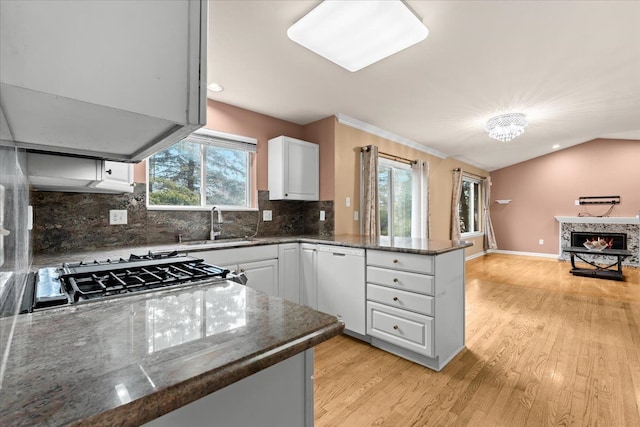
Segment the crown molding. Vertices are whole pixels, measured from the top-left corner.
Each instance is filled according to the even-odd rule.
[[[442,159],[447,159],[448,155],[424,145],[409,139],[361,121],[341,113],[335,115],[339,123],[361,130],[366,132],[398,143],[426,153]]]

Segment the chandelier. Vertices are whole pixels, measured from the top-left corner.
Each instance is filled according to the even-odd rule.
[[[488,120],[485,129],[489,134],[490,137],[502,142],[508,142],[522,134],[528,123],[525,115],[520,113],[511,113],[507,114],[499,115]]]

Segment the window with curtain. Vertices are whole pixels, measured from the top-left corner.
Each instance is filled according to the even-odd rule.
[[[413,173],[410,165],[382,158],[379,159],[378,176],[379,206],[381,236],[394,237],[412,237],[413,181]]]
[[[216,206],[235,208],[251,208],[253,199],[252,172],[253,157],[256,150],[255,139],[202,129],[190,135],[179,142],[148,158],[147,181],[148,185],[147,200],[148,207],[187,209]]]
[[[482,189],[481,181],[467,176],[463,176],[462,181],[462,191],[460,197],[459,210],[461,236],[473,234],[477,234],[482,232],[481,222],[482,202],[481,187]]]

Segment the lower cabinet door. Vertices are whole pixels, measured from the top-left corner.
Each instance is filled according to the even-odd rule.
[[[272,296],[278,296],[278,259],[273,259],[271,260],[259,261],[239,264],[239,271],[244,272],[248,280],[246,285],[252,288],[266,293]]]
[[[370,301],[367,301],[367,333],[369,335],[426,356],[431,357],[435,357],[434,344],[434,318],[403,310]]]

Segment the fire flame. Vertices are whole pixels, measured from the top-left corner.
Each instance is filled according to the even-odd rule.
[[[597,243],[599,247],[600,245],[602,248],[605,244],[607,248],[612,248],[614,242],[613,238],[592,237],[585,240],[585,244],[586,242],[593,243]]]

